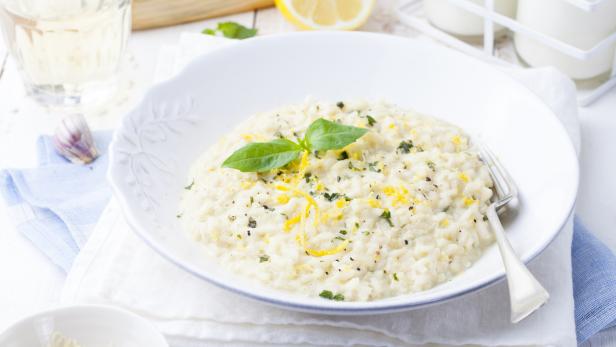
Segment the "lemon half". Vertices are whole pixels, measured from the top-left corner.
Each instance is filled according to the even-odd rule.
[[[375,0],[275,0],[276,5],[282,14],[287,20],[301,29],[310,30],[353,30],[363,25],[369,17],[375,4]]]

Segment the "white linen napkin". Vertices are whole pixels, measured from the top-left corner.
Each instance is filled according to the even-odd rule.
[[[67,279],[62,298],[63,303],[87,302],[119,305],[150,319],[166,335],[173,346],[256,346],[287,345],[300,346],[413,346],[431,343],[450,345],[475,344],[489,346],[516,346],[537,345],[576,346],[571,276],[571,247],[572,225],[571,220],[556,240],[530,265],[531,269],[552,295],[547,305],[526,320],[516,325],[509,323],[508,293],[505,282],[501,282],[481,291],[447,303],[417,310],[393,314],[349,317],[337,317],[301,313],[274,308],[227,292],[194,277],[162,258],[138,238],[127,225],[116,202],[112,200],[87,243],[75,261]],[[507,68],[507,72],[541,96],[562,120],[579,151],[579,129],[574,84],[554,69],[527,70]],[[223,39],[191,34],[182,35],[178,48],[164,48],[158,71],[160,79],[168,78],[195,55],[229,43]]]

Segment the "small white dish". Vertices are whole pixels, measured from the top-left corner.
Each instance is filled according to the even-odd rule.
[[[58,334],[75,341],[82,347],[169,347],[162,334],[157,331],[152,324],[135,314],[115,307],[96,305],[78,305],[54,309],[42,312],[23,319],[11,326],[0,335],[0,347],[49,347],[53,337]]]
[[[275,290],[229,273],[213,259],[207,257],[202,246],[183,231],[176,217],[180,198],[187,180],[189,168],[204,150],[250,115],[285,105],[301,103],[307,96],[332,102],[348,99],[386,100],[395,104],[457,124],[491,148],[510,173],[520,190],[520,206],[515,217],[506,223],[507,236],[523,262],[528,262],[544,250],[560,231],[572,211],[578,184],[578,162],[572,143],[559,120],[536,95],[501,71],[465,55],[427,42],[386,35],[353,32],[307,32],[256,38],[234,44],[198,58],[176,77],[150,89],[138,106],[125,117],[111,144],[109,177],[113,191],[121,205],[129,224],[144,241],[168,260],[199,278],[244,296],[284,308],[316,313],[357,315],[401,311],[438,303],[481,289],[504,277],[503,265],[496,246],[490,247],[480,259],[462,274],[427,291],[371,302],[339,302],[301,296]]]

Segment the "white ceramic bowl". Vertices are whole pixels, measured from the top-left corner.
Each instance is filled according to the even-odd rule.
[[[182,231],[176,217],[179,199],[186,181],[189,167],[200,154],[221,135],[255,112],[268,110],[290,103],[301,103],[308,94],[317,99],[336,101],[351,98],[383,99],[452,122],[477,135],[500,157],[520,188],[520,207],[515,218],[506,226],[511,243],[524,261],[529,261],[542,251],[555,237],[571,212],[576,195],[578,176],[577,158],[570,139],[554,114],[531,92],[501,72],[467,56],[426,42],[376,34],[316,32],[272,36],[247,40],[198,58],[176,77],[151,89],[138,107],[127,115],[112,141],[109,178],[129,222],[139,236],[164,257],[195,276],[237,293],[268,303],[291,309],[313,312],[339,314],[360,314],[381,313],[414,308],[456,297],[484,287],[503,277],[503,267],[496,247],[492,247],[469,269],[449,282],[424,292],[371,302],[334,302],[317,298],[307,298],[274,290],[228,273],[205,254],[201,246]]]
[[[26,318],[16,323],[0,335],[0,347],[48,347],[54,334],[58,333],[67,338],[73,339],[82,347],[133,347],[137,346],[158,347],[169,347],[162,335],[146,320],[130,312],[113,307],[96,305],[80,305],[55,309],[36,314]]]

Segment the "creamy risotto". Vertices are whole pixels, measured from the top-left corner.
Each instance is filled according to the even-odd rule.
[[[426,290],[449,279],[468,268],[494,240],[484,215],[492,195],[490,174],[464,132],[451,124],[385,103],[351,102],[328,103],[309,101],[304,103],[252,116],[216,143],[198,159],[191,171],[178,215],[184,227],[204,248],[207,253],[224,267],[237,275],[251,277],[271,287],[304,295],[333,300],[360,301],[374,300]],[[236,150],[250,143],[283,138],[295,141],[302,138],[310,124],[319,118],[369,130],[354,142],[341,149],[316,152],[305,152],[284,167],[259,173],[222,168],[220,164]]]

